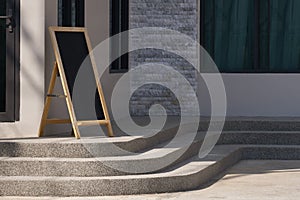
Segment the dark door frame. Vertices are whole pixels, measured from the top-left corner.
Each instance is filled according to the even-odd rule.
[[[6,112],[0,112],[0,122],[12,122],[19,121],[20,117],[19,118],[20,104],[20,0],[7,0],[7,7],[6,11],[8,15],[12,14],[14,17],[14,25],[13,23],[14,28],[13,33],[9,33],[9,31],[7,28],[7,39],[6,46],[11,48],[7,48],[6,53]],[[13,13],[9,13],[9,9],[12,9]]]

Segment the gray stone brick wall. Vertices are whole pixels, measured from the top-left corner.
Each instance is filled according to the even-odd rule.
[[[130,28],[155,27],[162,27],[178,31],[189,36],[195,40],[198,38],[198,0],[130,0],[130,20],[129,24]],[[197,114],[194,109],[195,105],[191,101],[191,97],[193,94],[188,93],[185,87],[177,84],[176,79],[166,72],[161,72],[154,69],[152,70],[148,70],[144,76],[160,79],[163,77],[163,80],[169,84],[173,84],[176,88],[177,92],[181,94],[180,96],[176,98],[173,92],[162,86],[150,84],[144,86],[136,90],[130,101],[130,111],[133,116],[147,115],[151,105],[156,104],[161,104],[166,110],[169,115],[179,115],[181,111],[187,115]],[[196,91],[196,72],[191,64],[181,57],[166,51],[155,49],[144,49],[130,53],[129,60],[131,69],[143,64],[150,64],[154,66],[157,64],[163,64],[171,67],[176,70],[184,76]],[[144,81],[139,74],[131,75],[131,85],[134,86],[139,84]],[[160,36],[154,34],[149,34],[149,38],[154,42],[160,42]],[[131,43],[139,42],[136,35],[130,35]],[[178,99],[180,99],[184,102],[184,106],[180,105]],[[170,35],[170,42],[172,42],[172,35]],[[196,59],[197,55],[190,55]],[[179,43],[178,48],[183,48]],[[190,53],[193,54],[197,51]]]

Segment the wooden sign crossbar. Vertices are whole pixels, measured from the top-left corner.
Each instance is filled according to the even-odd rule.
[[[49,29],[54,50],[56,61],[54,64],[49,86],[42,117],[40,125],[39,133],[39,137],[43,136],[46,125],[55,124],[72,124],[72,128],[76,138],[80,140],[80,135],[79,126],[83,126],[106,125],[108,132],[108,136],[114,136],[104,96],[98,75],[97,69],[93,55],[90,41],[87,32],[86,28],[62,27],[50,27]],[[65,72],[65,67],[73,67],[71,66],[63,66],[62,58],[57,39],[55,33],[58,32],[82,33],[84,34],[90,58],[99,95],[104,116],[104,120],[90,120],[78,121],[76,117],[68,84]],[[60,98],[65,99],[67,106],[70,119],[48,119],[51,102],[53,98]],[[53,94],[56,81],[58,74],[61,81],[62,86],[64,95]],[[72,51],[72,48],[69,49]],[[76,57],[76,55],[73,56]]]

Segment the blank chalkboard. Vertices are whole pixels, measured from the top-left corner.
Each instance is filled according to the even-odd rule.
[[[90,69],[90,79],[94,78],[93,66],[89,56],[89,52],[84,32],[68,32],[64,31],[62,32],[57,31],[55,34],[64,70],[70,93],[72,97],[74,85],[76,77],[81,66],[82,67],[86,67]],[[100,120],[105,119],[99,95],[96,89],[95,91],[95,110],[97,115],[97,119]],[[80,113],[76,113],[77,118],[79,120],[87,120],[92,119],[93,116],[87,116]],[[76,107],[74,107],[75,112],[77,111]],[[95,84],[94,88],[96,88],[96,80]],[[84,66],[82,64],[85,60]],[[92,88],[86,88],[88,90]],[[86,57],[87,59],[85,62]]]
[[[106,125],[108,130],[108,135],[113,136],[112,128],[101,85],[98,79],[98,72],[94,57],[95,56],[91,53],[92,49],[86,28],[68,27],[49,27],[50,34],[56,60],[53,69],[46,100],[40,127],[39,136],[42,136],[44,129],[47,124],[58,124],[71,123],[76,138],[80,139],[80,131],[78,127],[81,126]],[[53,98],[65,98],[67,105],[70,119],[47,119],[52,97]],[[62,95],[53,94],[55,84],[58,74],[62,84],[64,94]],[[74,86],[77,80],[81,80],[78,82],[80,89],[75,91]],[[73,104],[73,100],[77,100],[75,104]],[[84,79],[78,79],[78,75],[82,78]],[[77,98],[73,98],[75,94]],[[95,104],[91,103],[95,100]],[[82,77],[82,71],[84,72]]]

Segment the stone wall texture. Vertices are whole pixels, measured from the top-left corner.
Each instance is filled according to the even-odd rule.
[[[187,115],[195,115],[195,104],[191,102],[191,98],[195,93],[197,82],[196,78],[197,74],[192,65],[183,58],[175,54],[163,50],[155,49],[143,49],[132,52],[129,57],[130,67],[133,69],[141,65],[146,64],[154,67],[152,69],[146,70],[145,74],[135,74],[131,76],[131,85],[135,86],[140,84],[144,81],[145,77],[150,77],[153,79],[162,80],[175,87],[180,96],[175,97],[174,91],[160,85],[154,84],[148,84],[143,86],[136,90],[131,98],[130,105],[130,111],[132,115],[139,116],[147,115],[151,106],[155,104],[159,104],[163,106],[169,115],[180,115],[181,112]],[[161,27],[171,29],[187,35],[197,41],[198,35],[198,0],[130,0],[130,21],[129,23],[130,29],[148,27]],[[178,85],[176,78],[172,74],[165,71],[160,71],[155,69],[156,64],[163,64],[171,67],[183,75],[195,91],[187,91],[185,85]],[[154,32],[147,35],[149,41],[155,43],[162,42],[159,34]],[[139,41],[137,35],[130,35],[130,41],[132,46]],[[170,34],[170,43],[176,44],[176,39]],[[197,58],[196,51],[190,53],[192,57]],[[179,105],[179,99],[184,102],[184,106]],[[184,47],[178,44],[178,49]]]

